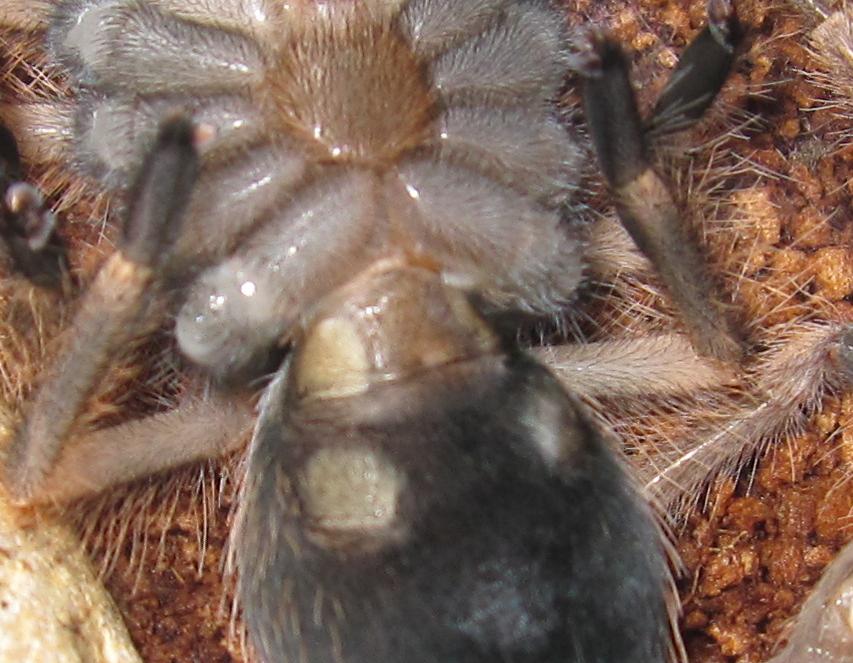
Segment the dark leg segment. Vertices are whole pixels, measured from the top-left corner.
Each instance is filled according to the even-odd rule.
[[[653,264],[680,312],[696,349],[702,354],[727,361],[737,361],[742,353],[740,334],[719,298],[698,243],[680,214],[665,183],[650,165],[646,136],[630,83],[627,60],[618,45],[596,32],[591,38],[591,56],[584,88],[584,97],[587,119],[603,173],[613,193],[620,219],[639,248]],[[707,68],[691,62],[679,68],[659,104],[660,118],[676,118],[681,127],[696,120],[715,95],[728,70],[728,59],[717,64],[725,70],[709,72]],[[691,60],[699,60],[710,47],[706,44],[715,30],[707,29],[687,50]]]
[[[44,478],[51,469],[87,402],[113,358],[124,350],[129,342],[152,324],[147,318],[156,308],[156,289],[164,271],[169,271],[169,249],[191,190],[197,168],[197,156],[194,144],[195,129],[186,119],[178,118],[165,123],[154,147],[140,173],[129,204],[129,212],[119,250],[110,257],[85,295],[71,327],[65,335],[65,345],[45,376],[30,407],[28,415],[14,440],[5,463],[5,483],[16,500],[26,501],[36,495]]]
[[[658,99],[651,117],[646,124],[646,134],[658,134],[685,129],[698,121],[716,97],[728,77],[735,55],[735,49],[740,37],[739,27],[731,0],[710,0],[708,4],[709,23],[683,53],[675,71]]]
[[[21,181],[22,176],[20,160],[17,145],[13,135],[8,129],[0,125],[0,216],[0,235],[8,250],[15,268],[35,284],[48,287],[59,287],[65,270],[65,248],[55,234],[56,222],[54,215],[46,208],[42,195],[38,190]]]

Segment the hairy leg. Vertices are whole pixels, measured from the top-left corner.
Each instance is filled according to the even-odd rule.
[[[824,395],[829,392],[849,389],[853,384],[853,323],[805,323],[789,329],[774,346],[746,371],[745,384],[749,385],[749,396],[718,413],[718,418],[691,432],[689,438],[675,441],[671,449],[657,450],[640,469],[647,490],[670,506],[686,501],[691,507],[700,487],[712,477],[728,470],[736,470],[747,459],[774,440],[788,437],[802,431],[810,416],[816,412]]]
[[[177,118],[165,122],[157,143],[143,167],[133,191],[119,249],[106,263],[87,292],[66,338],[66,344],[38,389],[27,418],[15,437],[4,464],[5,483],[15,499],[26,501],[35,494],[56,460],[64,443],[72,433],[83,408],[110,362],[141,329],[148,328],[147,314],[156,309],[157,291],[166,273],[177,271],[179,267],[169,262],[169,249],[177,233],[180,217],[195,178],[197,156],[193,143],[198,133],[185,119]]]
[[[628,74],[628,63],[619,46],[599,33],[593,33],[590,40],[584,95],[587,117],[601,167],[614,196],[620,219],[640,249],[651,261],[681,314],[694,345],[701,354],[732,362],[739,360],[742,354],[742,343],[739,332],[716,293],[701,250],[679,212],[665,183],[650,165],[647,133],[639,114]],[[716,95],[730,69],[737,32],[731,7],[723,0],[709,2],[711,23],[688,48],[680,65],[662,94],[648,127],[668,131],[689,126],[697,120]]]
[[[242,446],[254,422],[254,409],[247,400],[215,397],[188,401],[169,411],[119,425],[74,436],[65,443],[53,466],[30,501],[63,503],[82,497],[96,494],[108,488],[181,466],[219,456]]]
[[[734,380],[734,372],[724,363],[699,356],[685,337],[676,335],[653,336],[592,343],[541,347],[533,349],[534,356],[550,368],[572,393],[579,397],[662,396],[687,393],[703,389],[717,388]]]
[[[0,17],[0,27],[28,32],[44,29],[47,25],[55,3],[51,0],[31,0],[25,3],[4,3]]]

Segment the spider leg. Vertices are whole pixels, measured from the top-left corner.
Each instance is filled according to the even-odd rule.
[[[28,164],[48,167],[66,163],[73,158],[72,142],[69,136],[74,126],[74,113],[70,103],[28,103],[6,100],[0,104],[0,116],[8,129],[14,135],[21,160]],[[37,131],[32,131],[33,126],[42,127]]]
[[[56,287],[60,285],[65,269],[65,248],[55,234],[56,218],[48,209],[40,192],[32,186],[21,181],[22,172],[17,143],[12,133],[5,126],[0,125],[0,214],[0,234],[12,259],[15,269],[39,286]]]
[[[588,121],[602,171],[612,191],[621,221],[640,249],[651,261],[681,313],[692,341],[701,354],[728,361],[737,361],[743,352],[740,334],[716,295],[701,249],[680,214],[666,184],[651,166],[647,137],[630,83],[628,61],[617,44],[597,32],[590,38],[591,50],[585,72],[584,99]],[[733,13],[724,14],[725,1],[711,1],[712,23],[687,50],[688,60],[680,66],[662,96],[652,121],[653,126],[685,126],[695,121],[713,99],[729,68],[731,43],[714,39],[713,34],[736,34],[734,27],[722,30],[720,26],[733,24]],[[709,52],[718,55],[722,49],[728,56],[710,57]]]
[[[716,97],[726,80],[734,60],[736,43],[739,39],[739,27],[730,0],[710,0],[708,4],[709,23],[691,43],[680,57],[678,65],[657,101],[651,117],[645,122],[646,135],[658,135],[688,128],[699,120]]]
[[[678,440],[671,450],[659,450],[637,467],[647,490],[663,503],[684,513],[698,493],[698,487],[719,473],[740,468],[746,459],[774,440],[803,431],[808,420],[817,410],[825,393],[844,392],[853,387],[853,324],[809,322],[792,327],[786,332],[774,334],[783,341],[776,341],[758,364],[749,368],[744,382],[752,387],[750,400],[733,404],[730,409],[718,412],[715,419],[693,428],[688,439]]]
[[[196,132],[188,120],[178,117],[164,123],[156,144],[145,162],[133,189],[118,251],[110,257],[85,295],[65,340],[66,345],[44,378],[33,400],[29,414],[15,437],[5,462],[5,483],[15,500],[25,501],[37,492],[70,435],[87,401],[113,357],[150,324],[149,317],[156,308],[158,286],[171,274],[179,269],[170,258],[169,250],[177,234],[180,216],[194,183],[197,169]]]
[[[248,400],[216,397],[189,401],[172,410],[101,430],[77,434],[64,445],[50,471],[29,503],[61,503],[100,492],[107,488],[188,464],[223,455],[241,446],[254,421],[254,412]]]
[[[639,397],[650,394],[661,396],[689,393],[701,389],[717,388],[735,380],[735,374],[726,363],[699,356],[685,337],[672,334],[662,334],[654,336],[588,343],[533,348],[531,352],[539,361],[549,367],[573,394],[581,398],[594,398],[598,396],[632,396]]]
[[[32,32],[46,28],[55,3],[51,0],[30,0],[29,2],[23,3],[10,2],[4,3],[0,17],[0,27],[28,32]]]

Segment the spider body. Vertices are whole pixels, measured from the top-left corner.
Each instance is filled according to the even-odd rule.
[[[252,0],[63,0],[52,9],[46,39],[51,57],[71,77],[75,100],[53,108],[45,122],[65,138],[57,148],[78,170],[130,195],[119,247],[89,288],[56,364],[47,370],[5,461],[5,484],[19,501],[61,501],[235,448],[245,430],[254,429],[233,543],[239,596],[253,646],[264,661],[365,661],[660,662],[671,653],[668,575],[661,535],[596,425],[551,374],[495,332],[494,315],[556,315],[575,295],[585,266],[578,225],[568,217],[584,151],[560,124],[554,108],[569,58],[561,16],[551,3],[492,0],[337,3]],[[597,37],[590,39],[586,98],[596,149],[632,234],[662,273],[699,351],[733,361],[741,343],[713,299],[698,253],[687,240],[666,188],[648,165],[645,134],[617,47]],[[172,412],[98,431],[81,430],[80,415],[110,362],[128,342],[172,314],[180,352],[220,383],[239,386],[237,394],[185,400]],[[691,124],[712,100],[731,60],[732,15],[727,2],[711,1],[713,27],[687,52],[681,74],[711,61],[711,88],[678,74],[662,96],[650,127]],[[254,416],[249,385],[271,371]],[[7,224],[15,231],[20,211],[9,205]]]
[[[86,448],[105,458],[109,446],[74,435],[78,412],[110,358],[182,283],[174,335],[184,355],[222,381],[245,381],[280,363],[286,344],[294,347],[261,398],[234,542],[239,596],[252,643],[264,661],[558,661],[571,651],[580,661],[663,661],[670,647],[667,566],[657,530],[596,428],[549,374],[503,344],[466,293],[477,292],[485,309],[554,313],[573,296],[581,275],[580,244],[561,217],[581,151],[558,124],[552,108],[567,61],[559,14],[545,3],[471,2],[461,24],[450,23],[450,5],[415,1],[404,5],[240,2],[214,8],[123,1],[59,3],[48,34],[53,55],[74,77],[79,101],[61,121],[74,127],[71,149],[82,170],[122,186],[145,159],[130,196],[120,249],[102,270],[75,321],[76,331],[98,336],[93,348],[71,344],[42,387],[9,455],[6,482],[23,499],[65,499],[97,482]],[[123,439],[124,451],[149,445],[175,463],[173,430],[152,444],[144,427]],[[192,114],[198,131],[172,120],[149,148],[163,117],[175,109]],[[56,480],[62,467],[74,466],[78,481]]]
[[[547,101],[556,95],[564,67],[560,28],[555,16],[542,8],[511,8],[509,17],[456,46],[414,4],[403,11],[382,4],[368,7],[298,3],[284,7],[236,4],[241,29],[225,29],[167,14],[156,6],[118,6],[61,9],[53,37],[56,52],[80,80],[84,98],[75,113],[77,158],[108,181],[125,179],[166,108],[192,109],[197,122],[213,125],[217,137],[204,149],[202,172],[177,248],[176,264],[217,264],[199,275],[178,318],[176,334],[183,351],[195,362],[218,373],[241,372],[254,358],[244,354],[279,343],[311,305],[378,259],[397,255],[426,264],[502,303],[547,312],[569,299],[580,278],[579,249],[560,226],[554,203],[565,198],[579,151],[554,120]],[[154,74],[157,58],[170,58],[169,49],[187,48],[192,58],[162,81]],[[435,41],[450,41],[433,63],[421,54]],[[105,27],[89,34],[86,27],[98,21]],[[494,62],[494,53],[502,53],[508,62]],[[486,77],[471,78],[479,66]],[[519,218],[528,231],[517,233]],[[498,2],[488,12],[505,11]]]

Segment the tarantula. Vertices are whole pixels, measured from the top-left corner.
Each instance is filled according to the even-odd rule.
[[[582,230],[565,217],[578,183],[582,151],[557,120],[553,106],[569,64],[583,73],[588,122],[600,162],[628,231],[659,271],[699,354],[736,363],[744,346],[662,181],[649,166],[649,139],[695,123],[725,80],[737,39],[737,23],[727,1],[709,2],[710,24],[690,46],[647,122],[640,119],[619,47],[595,32],[571,55],[560,15],[549,3],[490,0],[343,3],[161,0],[61,0],[52,11],[46,38],[53,58],[71,77],[77,100],[42,121],[63,136],[79,170],[129,194],[120,243],[88,290],[56,361],[44,376],[4,462],[6,488],[20,502],[62,501],[230,450],[254,426],[234,543],[239,595],[252,642],[264,660],[427,661],[664,661],[672,648],[667,564],[658,529],[584,407],[497,326],[509,314],[555,315],[571,301],[583,276]],[[109,364],[134,338],[160,326],[175,311],[174,334],[182,353],[220,386],[211,397],[188,399],[171,412],[97,431],[81,430],[81,414]],[[16,151],[7,140],[3,237],[19,270],[48,283],[62,277],[62,257],[38,194],[18,182]],[[849,330],[821,330],[820,347],[844,376],[850,365]],[[11,4],[7,23],[32,28],[30,8]],[[560,358],[563,374],[583,365],[599,348]],[[252,388],[268,372],[255,421]]]

